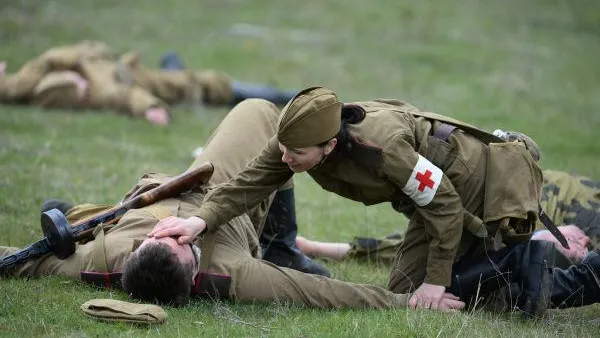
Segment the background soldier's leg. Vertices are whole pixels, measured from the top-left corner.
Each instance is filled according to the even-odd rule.
[[[230,102],[224,102],[225,104],[234,105],[246,99],[253,98],[259,98],[264,99],[278,105],[284,105],[296,95],[297,91],[283,90],[268,85],[236,81],[231,81],[230,86],[231,94],[232,96]],[[176,53],[166,53],[161,59],[160,65],[163,70],[181,70],[185,69],[184,63]]]
[[[296,245],[297,227],[294,192],[293,188],[277,192],[273,201],[270,206],[265,225],[262,233],[260,237],[260,243],[263,250],[263,259],[273,263],[279,266],[286,267],[308,273],[327,276],[331,275],[325,268],[313,261],[302,253]]]
[[[353,238],[355,239],[350,243],[351,247],[350,251],[348,253],[348,258],[362,259],[373,262],[379,262],[392,263],[395,258],[398,251],[403,242],[403,236],[399,233],[395,233],[382,238],[358,237]]]

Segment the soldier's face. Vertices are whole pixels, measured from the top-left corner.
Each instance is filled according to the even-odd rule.
[[[279,148],[282,153],[282,162],[286,163],[291,170],[295,173],[300,173],[311,169],[324,160],[331,152],[335,147],[338,140],[334,138],[325,145],[323,146],[314,146],[299,148],[289,148],[280,143],[279,144]]]

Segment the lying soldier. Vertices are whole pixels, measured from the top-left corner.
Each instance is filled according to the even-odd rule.
[[[181,244],[182,238],[164,237],[159,239],[146,236],[152,229],[168,224],[176,219],[191,223],[196,221],[195,213],[203,202],[204,193],[212,186],[225,181],[243,169],[247,162],[257,155],[264,143],[274,135],[279,112],[273,104],[263,100],[246,100],[235,107],[224,119],[192,166],[196,167],[207,161],[214,163],[215,171],[208,185],[179,197],[163,200],[144,208],[130,210],[115,225],[97,229],[95,240],[78,245],[75,253],[64,261],[49,255],[28,262],[17,267],[12,274],[17,276],[61,275],[76,279],[89,276],[85,271],[95,271],[101,273],[103,282],[118,272],[123,272],[122,283],[126,292],[135,298],[179,305],[185,305],[191,292],[236,300],[287,301],[320,308],[382,308],[406,307],[410,295],[393,293],[377,286],[349,283],[277,266],[261,259],[261,248],[259,238],[265,219],[266,211],[275,194],[255,208],[221,226],[219,231],[206,235],[192,244]],[[106,208],[80,204],[70,209],[66,215],[71,222]],[[157,174],[146,174],[132,191],[139,191],[140,187],[165,181],[167,177]],[[450,294],[446,294],[440,304],[440,310],[460,309],[464,304]],[[17,250],[16,248],[0,248],[0,255],[7,255]],[[278,190],[283,191],[291,187],[290,181]]]
[[[24,64],[15,74],[6,74],[6,63],[0,63],[0,103],[9,104],[31,104],[45,108],[76,109],[108,109],[130,116],[144,118],[154,124],[163,125],[168,124],[170,117],[168,111],[169,106],[182,103],[213,105],[233,105],[243,99],[263,95],[277,104],[283,104],[292,97],[294,93],[264,86],[262,91],[250,90],[260,85],[237,82],[224,73],[213,70],[189,71],[171,71],[155,70],[144,67],[136,53],[128,53],[116,57],[105,43],[93,41],[84,41],[77,44],[53,48]]]

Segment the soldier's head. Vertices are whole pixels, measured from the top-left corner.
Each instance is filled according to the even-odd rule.
[[[164,304],[179,306],[187,304],[195,276],[198,272],[200,251],[197,247],[189,244],[180,244],[173,238],[169,237],[157,238],[148,238],[132,253],[126,262],[123,269],[122,284],[124,289],[132,298]]]
[[[279,142],[279,147],[282,153],[282,161],[288,165],[292,171],[297,173],[306,171],[323,162],[336,146],[337,140],[336,136],[340,129],[342,104],[331,90],[321,87],[312,87],[299,92],[283,109],[279,119],[277,135]]]
[[[56,71],[48,74],[41,79],[34,89],[33,96],[33,101],[35,104],[45,108],[72,108],[84,100],[88,90],[88,82],[80,75],[73,71]]]

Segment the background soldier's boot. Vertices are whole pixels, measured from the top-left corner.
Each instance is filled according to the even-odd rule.
[[[297,91],[282,90],[271,86],[260,84],[251,83],[235,81],[232,81],[232,90],[234,97],[232,104],[236,104],[248,98],[259,98],[264,99],[278,105],[284,105],[296,95]]]
[[[52,209],[57,209],[63,213],[65,215],[67,214],[68,210],[70,210],[74,206],[72,203],[65,201],[57,199],[48,199],[50,200],[46,200],[42,206],[41,211],[42,212],[48,211]]]
[[[591,251],[584,259],[581,263],[572,266],[567,269],[554,268],[552,272],[551,299],[552,307],[561,308],[578,307],[600,302],[600,254],[596,251]]]
[[[160,61],[160,65],[161,69],[166,70],[184,70],[185,66],[183,62],[179,56],[175,53],[174,52],[170,52],[163,55]]]
[[[296,95],[297,91],[293,91],[281,90],[267,85],[261,84],[232,81],[231,86],[233,97],[233,101],[229,104],[234,105],[248,98],[259,98],[267,100],[278,105],[284,105]],[[182,70],[186,68],[181,58],[176,53],[170,52],[162,56],[160,63],[160,67],[165,70]]]
[[[265,226],[260,238],[261,247],[263,248],[263,259],[279,266],[290,268],[307,273],[326,276],[330,276],[329,271],[306,256],[299,250],[295,243],[297,232],[297,225],[295,212],[294,189],[287,189],[282,191],[278,191],[273,202],[270,207]]]
[[[486,296],[505,287],[510,288],[512,283],[517,283],[523,292],[517,303],[518,307],[523,313],[524,318],[543,315],[549,302],[549,272],[554,263],[554,248],[552,243],[541,241],[530,241],[504,248],[496,252],[491,252],[487,256],[476,259],[462,261],[454,265],[452,272],[453,276],[450,291],[466,302],[477,302],[477,298]],[[517,290],[511,290],[507,292],[518,294]]]

